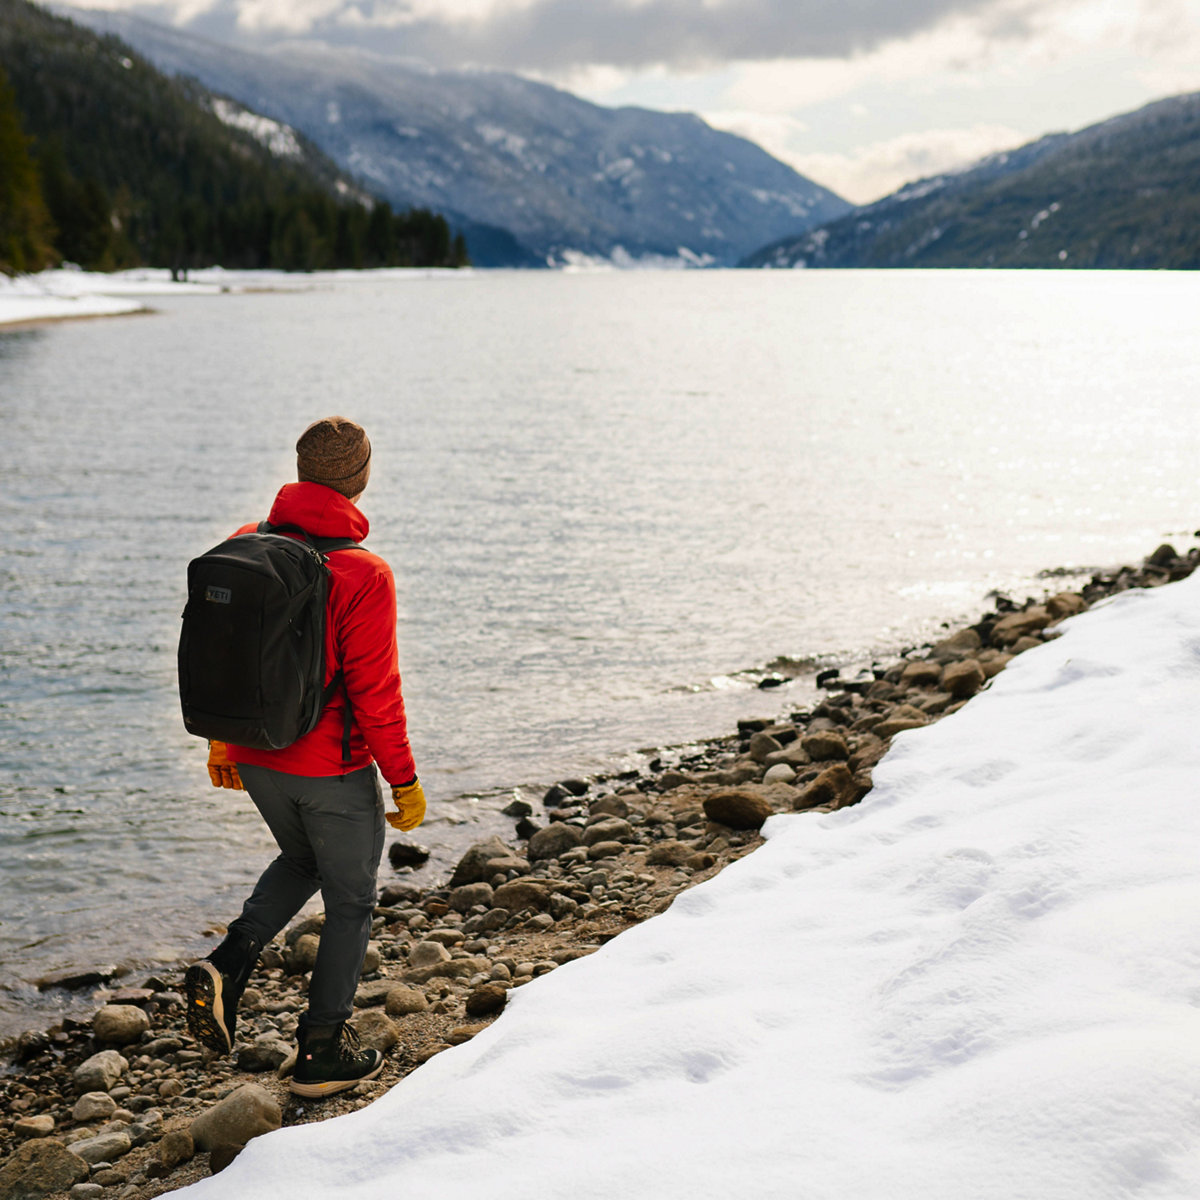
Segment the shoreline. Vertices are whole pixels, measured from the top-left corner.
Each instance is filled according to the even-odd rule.
[[[892,662],[844,679],[836,670],[821,672],[819,703],[784,717],[740,722],[737,733],[696,744],[677,765],[630,772],[606,780],[564,780],[549,789],[542,813],[518,800],[505,813],[518,821],[514,845],[491,839],[467,851],[448,885],[393,882],[382,887],[354,1020],[365,1043],[391,1049],[380,1078],[320,1103],[289,1095],[281,1077],[305,989],[320,918],[299,919],[267,950],[245,997],[236,1059],[212,1060],[191,1041],[183,1021],[177,968],[93,996],[106,1015],[97,1021],[67,1019],[45,1033],[28,1031],[5,1050],[9,1074],[0,1078],[0,1177],[24,1156],[60,1166],[62,1180],[87,1181],[90,1195],[145,1200],[195,1181],[230,1161],[239,1133],[195,1153],[191,1122],[237,1088],[250,1084],[270,1094],[283,1125],[319,1120],[363,1107],[441,1049],[468,1040],[500,1012],[509,994],[669,907],[676,896],[763,844],[758,829],[772,812],[826,812],[856,803],[870,791],[870,773],[897,733],[931,724],[968,702],[1012,657],[1053,637],[1057,623],[1128,587],[1152,587],[1184,578],[1200,564],[1200,547],[1181,555],[1163,545],[1140,564],[1094,576],[1083,588],[1018,605],[999,596],[994,612]],[[98,1053],[106,1054],[115,1076],[76,1076],[81,1065]]]

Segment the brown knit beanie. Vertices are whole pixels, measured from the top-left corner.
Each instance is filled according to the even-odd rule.
[[[369,478],[371,450],[370,442],[361,426],[343,416],[333,416],[316,421],[303,432],[296,445],[298,479],[302,482],[313,482],[332,488],[348,498],[353,498],[363,491]]]

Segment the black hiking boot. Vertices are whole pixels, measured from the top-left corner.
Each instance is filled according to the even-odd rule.
[[[224,1055],[231,1052],[234,1044],[238,1004],[261,951],[261,945],[251,936],[235,929],[225,939],[207,958],[189,966],[183,975],[188,1029],[195,1039],[218,1054]]]
[[[289,1085],[291,1092],[304,1097],[319,1098],[350,1089],[361,1081],[375,1078],[382,1070],[383,1056],[378,1050],[363,1050],[355,1030],[346,1022],[330,1026],[309,1025],[306,1016],[302,1016],[297,1031],[298,1049],[295,1069]]]

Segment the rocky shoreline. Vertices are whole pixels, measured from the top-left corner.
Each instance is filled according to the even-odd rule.
[[[235,1056],[217,1060],[188,1036],[178,989],[182,969],[145,978],[140,986],[97,991],[95,1016],[24,1034],[7,1048],[7,1075],[0,1080],[0,1200],[66,1196],[148,1200],[223,1168],[249,1139],[277,1127],[325,1119],[367,1105],[431,1056],[473,1037],[502,1011],[510,991],[593,951],[624,930],[666,909],[676,896],[761,844],[760,827],[773,812],[833,811],[859,801],[871,788],[871,771],[898,733],[929,724],[961,707],[1016,655],[1055,636],[1057,622],[1118,591],[1182,580],[1200,564],[1200,548],[1181,555],[1163,545],[1139,566],[1098,574],[1084,588],[1018,604],[999,596],[994,611],[936,643],[844,679],[838,671],[823,671],[818,681],[827,694],[816,706],[778,719],[740,722],[736,735],[697,746],[678,763],[606,779],[562,781],[549,789],[540,814],[518,800],[505,812],[517,820],[513,846],[495,837],[469,848],[444,886],[391,882],[381,892],[353,1021],[364,1043],[388,1051],[382,1076],[325,1101],[298,1100],[285,1088],[297,1018],[303,1007],[322,917],[300,919],[266,951],[242,1003]],[[393,843],[392,865],[420,858],[419,849]]]

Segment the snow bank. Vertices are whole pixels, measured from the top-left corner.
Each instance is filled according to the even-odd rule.
[[[1159,590],[1128,592],[1067,624],[1063,638],[1024,654],[966,709],[930,728],[899,736],[863,805],[834,814],[772,818],[768,844],[597,953],[519,989],[503,1017],[472,1042],[436,1057],[367,1109],[325,1123],[286,1129],[253,1142],[227,1171],[186,1190],[200,1200],[212,1197],[636,1197],[785,1197],[791,1200],[1088,1200],[1120,1196],[1196,1198],[1200,1185],[1200,576]]]

